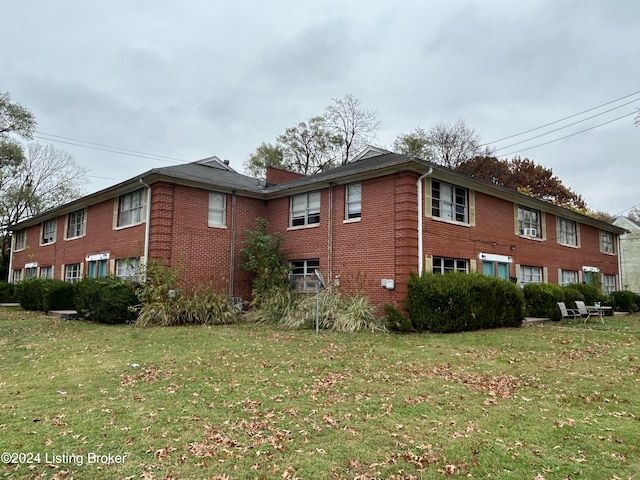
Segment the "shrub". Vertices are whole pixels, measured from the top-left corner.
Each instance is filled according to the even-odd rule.
[[[102,278],[85,278],[77,283],[76,309],[80,318],[107,324],[128,323],[136,319],[136,313],[133,307],[139,303],[136,294],[136,285],[132,282],[126,281],[116,277],[106,277]]]
[[[75,309],[75,298],[76,288],[74,284],[69,283],[59,280],[39,278],[36,277],[24,279],[17,283],[15,289],[16,296],[22,308],[26,310],[42,311],[71,309]]]
[[[283,318],[288,314],[289,310],[295,308],[297,304],[303,299],[303,296],[292,291],[288,288],[275,288],[267,292],[262,293],[255,297],[252,305],[253,309],[246,315],[246,319],[251,322],[260,323],[276,324],[281,322]]]
[[[524,295],[526,308],[526,314],[531,317],[548,318],[552,320],[557,321],[561,319],[561,313],[556,302],[566,302],[565,293],[562,287],[553,284],[545,283],[531,283],[525,285],[522,290]]]
[[[634,313],[640,311],[640,295],[631,291],[625,290],[621,291],[617,291],[611,293],[611,298],[614,308],[618,311],[622,311]]]
[[[517,326],[521,325],[524,315],[524,300],[522,291],[510,282],[478,274],[467,274],[452,273],[444,275],[429,273],[425,273],[421,276],[412,273],[408,283],[407,305],[413,327],[417,330],[430,330],[436,332],[453,332],[478,329]]]
[[[384,315],[386,326],[391,330],[399,332],[408,332],[413,331],[413,327],[410,319],[399,310],[392,305],[388,303],[384,305]]]
[[[323,290],[317,295],[294,295],[294,299],[287,308],[279,323],[287,328],[297,329],[302,328],[315,328],[316,307],[318,311],[318,320],[319,328],[345,332],[352,332],[368,330],[373,332],[386,330],[383,319],[377,317],[375,313],[375,307],[369,302],[368,298],[362,295],[350,295]]]
[[[15,292],[15,284],[4,281],[0,281],[0,303],[13,303],[18,301]]]
[[[209,292],[173,298],[168,297],[162,301],[151,302],[143,304],[140,312],[135,322],[135,326],[143,327],[152,326],[174,326],[192,324],[202,324],[213,325],[236,323],[240,315],[225,295]]]
[[[599,288],[593,285],[589,284],[572,284],[566,287],[575,290],[579,291],[582,295],[583,299],[577,299],[582,300],[588,305],[594,305],[597,301],[604,305],[610,304],[610,299],[608,295],[603,294]]]

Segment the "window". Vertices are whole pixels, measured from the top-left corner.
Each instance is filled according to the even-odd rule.
[[[42,227],[42,233],[41,244],[43,245],[50,244],[55,242],[57,219],[47,220],[47,221],[43,222]]]
[[[37,275],[37,267],[29,267],[24,269],[24,278],[35,278]]]
[[[85,211],[86,210],[82,209],[69,213],[68,218],[68,222],[66,239],[70,239],[80,237],[85,234],[85,222],[86,216]]]
[[[297,226],[314,225],[319,224],[320,220],[320,191],[305,193],[291,196],[290,215],[290,226],[293,227]]]
[[[14,269],[12,279],[13,279],[13,283],[16,283],[22,280],[22,269]]]
[[[576,246],[578,245],[577,232],[577,226],[576,222],[568,220],[563,218],[558,218],[558,239],[559,243],[566,245]]]
[[[434,257],[433,260],[433,273],[438,273],[442,274],[454,271],[464,273],[468,273],[468,260],[448,258]]]
[[[53,277],[53,270],[52,266],[49,266],[45,267],[40,267],[40,278],[48,279],[52,279]]]
[[[319,268],[319,259],[306,259],[304,260],[295,260],[290,262],[291,273],[290,273],[289,278],[292,288],[296,290],[305,291],[316,291],[316,283],[314,270]]]
[[[126,259],[120,259],[116,260],[115,269],[115,275],[120,278],[125,279],[133,280],[137,280],[138,276],[139,268],[139,258],[130,258]]]
[[[226,195],[222,193],[210,192],[209,197],[208,226],[226,226]]]
[[[444,183],[433,179],[432,184],[432,216],[455,221],[468,223],[467,190],[463,188]]]
[[[346,206],[345,217],[346,220],[357,219],[361,218],[361,183],[353,183],[347,185],[345,191],[345,202]]]
[[[535,238],[542,238],[541,233],[541,212],[537,210],[521,206],[518,206],[518,221],[519,235]]]
[[[70,264],[65,266],[65,281],[71,283],[77,283],[80,279],[81,273],[81,265],[78,263],[74,264]]]
[[[571,284],[579,284],[579,276],[578,271],[568,270],[561,270],[560,278],[559,279],[559,285],[564,286]]]
[[[519,278],[521,285],[525,285],[529,283],[542,283],[543,273],[543,269],[540,267],[524,266],[520,266],[520,274]]]
[[[134,192],[120,196],[119,199],[117,227],[122,227],[141,223],[143,220],[144,189],[141,189]]]
[[[601,251],[605,253],[614,253],[613,233],[606,231],[601,231]]]
[[[616,290],[616,276],[614,275],[605,274],[603,275],[603,279],[602,288],[604,293],[609,294],[610,294]]]
[[[88,262],[88,277],[91,278],[107,277],[107,260],[94,260]]]
[[[14,233],[14,248],[16,251],[25,249],[26,247],[26,232],[25,230],[21,230]]]

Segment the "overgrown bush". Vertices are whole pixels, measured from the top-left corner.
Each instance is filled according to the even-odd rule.
[[[0,281],[0,303],[14,303],[18,301],[15,292],[15,284],[4,281]]]
[[[530,283],[525,285],[522,289],[524,295],[526,308],[526,315],[531,317],[546,318],[556,321],[561,320],[561,313],[556,302],[568,302],[563,288],[557,285],[548,283]]]
[[[74,284],[58,280],[34,277],[24,279],[18,282],[15,287],[15,294],[22,308],[26,310],[41,311],[75,309],[75,299],[76,289]]]
[[[521,289],[509,282],[480,274],[467,274],[452,273],[444,275],[429,273],[424,273],[421,277],[413,273],[408,282],[407,306],[413,327],[417,330],[429,330],[435,332],[454,332],[489,328],[521,326],[524,315],[524,298]]]
[[[85,278],[77,283],[76,310],[80,318],[107,324],[129,323],[136,319],[136,311],[132,308],[139,303],[136,294],[136,284],[116,277],[105,277],[103,278]]]
[[[254,297],[252,304],[253,309],[246,314],[246,321],[257,323],[276,324],[280,323],[290,310],[295,308],[298,303],[302,301],[303,296],[294,292],[287,287],[280,287],[260,294]]]
[[[143,304],[134,325],[142,327],[153,326],[175,326],[193,324],[217,325],[234,323],[238,321],[239,313],[233,306],[226,295],[209,292],[184,296],[180,295],[175,298],[168,298],[163,301],[157,301]]]
[[[599,302],[603,305],[611,305],[610,298],[608,295],[602,293],[599,287],[589,284],[571,284],[564,288],[572,290],[576,290],[582,294],[582,299],[578,298],[578,300],[582,300],[588,305],[593,305],[597,302]],[[577,299],[571,299],[575,301]]]
[[[611,297],[612,302],[615,310],[634,313],[640,311],[640,295],[631,291],[625,290],[612,292]]]
[[[410,332],[414,330],[410,319],[403,313],[392,305],[388,303],[384,305],[384,315],[385,323],[388,329],[399,332]]]

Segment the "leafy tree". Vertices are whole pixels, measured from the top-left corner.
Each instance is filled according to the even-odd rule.
[[[0,176],[0,243],[2,250],[2,266],[6,269],[9,263],[10,237],[8,233],[8,227],[39,213],[71,201],[81,196],[83,192],[81,186],[87,172],[85,168],[78,166],[72,156],[63,151],[36,143],[29,143],[22,161],[2,169],[8,174]]]
[[[267,166],[273,166],[303,174],[314,174],[341,164],[347,163],[352,159],[354,152],[373,138],[379,125],[376,113],[362,109],[358,100],[350,94],[341,99],[333,99],[333,104],[327,107],[324,114],[299,123],[295,126],[286,129],[284,133],[277,137],[275,144],[263,143],[251,154],[245,163],[245,168],[250,174],[264,179]]]
[[[586,203],[579,194],[564,186],[559,178],[553,175],[552,170],[536,164],[530,159],[517,157],[511,160],[499,159],[489,156],[480,156],[458,165],[457,170],[478,179],[483,180],[530,195],[535,198],[565,207],[580,211],[586,211]]]
[[[327,107],[324,116],[327,128],[334,135],[340,138],[341,148],[341,163],[344,164],[348,163],[356,152],[360,150],[375,139],[375,134],[380,125],[376,112],[366,110],[361,107],[359,100],[352,95],[349,94],[340,99],[333,98],[333,104]]]
[[[257,304],[272,291],[287,287],[287,275],[289,271],[285,255],[281,252],[282,236],[278,232],[273,235],[268,234],[268,221],[263,218],[257,218],[255,229],[245,231],[244,247],[241,251],[242,268],[255,274],[253,282],[253,294]]]
[[[0,178],[4,173],[4,168],[17,165],[24,159],[22,146],[10,135],[16,135],[25,139],[31,139],[36,126],[36,122],[32,113],[26,108],[21,105],[12,102],[9,93],[0,93]]]
[[[419,127],[407,134],[400,134],[395,140],[393,144],[393,148],[395,152],[425,160],[432,161],[434,158],[434,153],[431,146],[431,142],[426,131]]]
[[[393,145],[395,151],[427,160],[449,168],[455,169],[461,164],[468,161],[481,154],[480,138],[473,128],[467,126],[464,121],[459,120],[452,124],[440,122],[425,132],[422,128],[417,128],[408,134],[402,134],[397,137]]]

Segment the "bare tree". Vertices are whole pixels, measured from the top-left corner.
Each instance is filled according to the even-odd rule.
[[[441,122],[430,129],[428,133],[428,137],[434,156],[434,161],[446,167],[456,169],[460,164],[472,159],[481,154],[480,138],[473,128],[467,126],[464,121],[459,120],[452,124]]]
[[[327,128],[336,136],[340,138],[342,149],[342,154],[341,163],[344,164],[348,163],[356,152],[364,147],[375,139],[376,132],[380,125],[376,112],[366,110],[362,108],[358,99],[352,95],[349,94],[344,97],[339,99],[333,98],[333,104],[326,108],[324,116]]]

